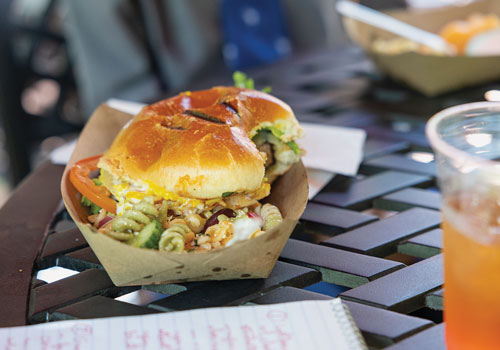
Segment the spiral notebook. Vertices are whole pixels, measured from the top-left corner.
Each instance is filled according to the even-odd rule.
[[[138,316],[116,317],[86,320],[62,321],[22,327],[0,328],[0,349],[77,349],[81,350],[122,349],[134,349],[147,350],[160,349],[183,350],[217,350],[304,349],[363,350],[367,348],[347,309],[338,298],[333,300],[295,302],[269,305],[257,305],[203,309]]]

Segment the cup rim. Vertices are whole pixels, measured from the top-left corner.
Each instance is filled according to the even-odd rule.
[[[427,137],[434,151],[442,154],[449,158],[462,163],[466,162],[470,165],[485,167],[485,166],[490,167],[500,168],[500,162],[498,161],[482,158],[478,156],[470,154],[451,145],[444,141],[439,135],[437,131],[437,127],[440,122],[451,115],[474,110],[488,108],[496,108],[500,114],[500,102],[494,101],[484,101],[482,102],[476,102],[458,105],[456,106],[447,108],[433,115],[428,121],[425,129]]]

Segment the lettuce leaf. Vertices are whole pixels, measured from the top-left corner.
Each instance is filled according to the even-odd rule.
[[[291,141],[286,143],[289,148],[295,153],[299,155],[301,154],[301,150],[297,143],[295,141]]]
[[[248,76],[244,73],[240,71],[235,71],[233,74],[233,79],[236,87],[243,88],[254,89],[254,81],[252,78],[246,77]]]
[[[281,135],[282,137],[285,133],[276,127],[272,126],[266,126],[259,130],[258,132],[264,131],[268,131],[270,132],[277,138],[281,141]],[[301,149],[295,141],[288,141],[290,142],[286,142],[286,144],[292,151],[298,155],[302,154],[301,153]]]
[[[249,77],[244,73],[240,71],[235,71],[233,74],[233,78],[234,84],[235,86],[240,88],[255,89],[255,84],[253,79]],[[260,91],[267,93],[271,93],[272,89],[270,86],[266,86]]]
[[[81,202],[82,206],[87,207],[89,208],[90,212],[90,214],[98,214],[101,209],[101,208],[89,200],[89,199],[82,195]]]
[[[284,134],[285,133],[276,127],[272,126],[267,126],[265,127],[264,127],[260,130],[266,130],[271,132],[276,138],[281,139],[281,138]]]

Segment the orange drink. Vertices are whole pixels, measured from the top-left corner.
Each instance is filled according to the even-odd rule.
[[[500,349],[500,162],[496,160],[500,158],[500,103],[482,102],[449,108],[435,115],[427,124],[427,135],[435,152],[438,169],[438,179],[443,198],[443,224],[444,244],[443,248],[444,260],[444,315],[446,344],[448,350],[463,350]]]
[[[442,226],[444,233],[445,277],[444,302],[447,344],[449,349],[500,349],[500,239],[479,241],[472,234],[478,229],[464,223],[473,212],[465,213],[455,212],[450,215],[451,207],[444,210],[449,221],[444,221]],[[458,215],[459,219],[451,220]]]

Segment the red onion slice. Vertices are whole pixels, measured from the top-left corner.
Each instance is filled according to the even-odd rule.
[[[228,208],[226,208],[218,211],[211,216],[210,217],[206,222],[203,228],[202,233],[205,233],[206,229],[209,227],[219,223],[218,218],[219,215],[225,215],[228,217],[235,217],[236,213],[232,210]]]
[[[104,217],[100,222],[99,221],[98,228],[100,228],[107,223],[113,219],[113,217],[109,216]]]

